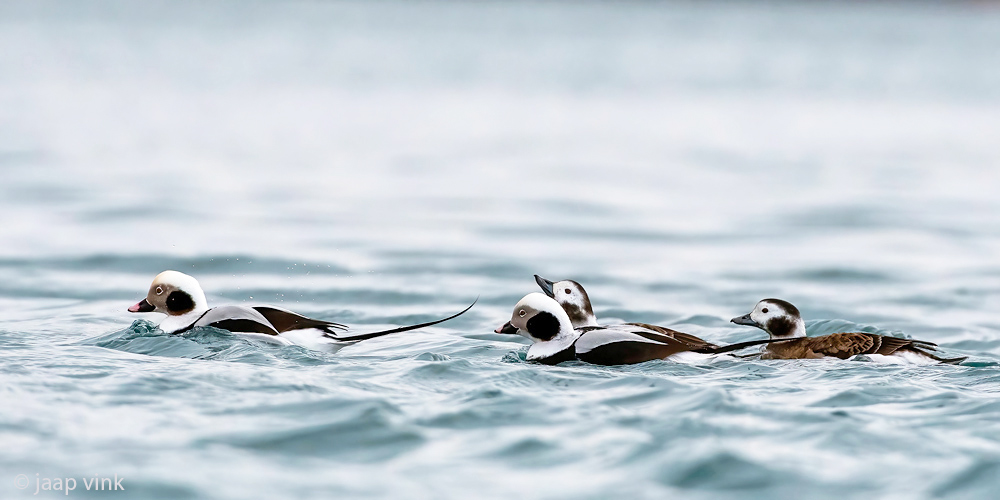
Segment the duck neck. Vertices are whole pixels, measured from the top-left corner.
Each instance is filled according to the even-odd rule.
[[[536,339],[528,351],[527,360],[538,360],[551,357],[571,347],[576,341],[580,337],[581,333],[575,329],[568,317],[560,315],[559,320],[559,331],[555,336],[548,340],[540,341]]]
[[[596,316],[592,311],[588,311],[574,304],[569,304],[564,307],[569,317],[574,328],[579,328],[587,326],[598,326]]]
[[[203,305],[197,305],[194,309],[181,315],[169,315],[159,324],[159,328],[166,333],[172,333],[190,326],[203,316],[209,309]]]

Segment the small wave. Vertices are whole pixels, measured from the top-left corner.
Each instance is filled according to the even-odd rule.
[[[227,331],[211,327],[199,327],[183,334],[169,334],[162,331],[152,322],[145,320],[135,320],[128,328],[79,342],[80,345],[89,345],[142,355],[208,360],[239,362],[254,364],[273,364],[277,360],[294,361],[310,364],[322,362],[324,358],[321,353],[296,346],[276,346],[272,344],[246,339]]]
[[[258,429],[251,432],[239,432],[200,439],[201,446],[220,444],[257,451],[298,457],[307,456],[348,459],[353,462],[372,462],[383,461],[415,449],[425,441],[422,433],[399,422],[393,417],[401,412],[395,407],[383,401],[354,401],[338,399],[324,402],[324,412],[302,415],[307,420],[326,420],[292,428]]]

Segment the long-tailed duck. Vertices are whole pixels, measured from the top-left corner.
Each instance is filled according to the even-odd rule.
[[[590,326],[575,329],[568,315],[559,303],[544,294],[535,292],[527,295],[520,300],[515,307],[510,321],[495,330],[496,333],[517,334],[524,336],[533,342],[527,353],[527,360],[548,364],[556,364],[564,361],[577,360],[600,365],[615,365],[639,363],[656,359],[677,358],[682,355],[699,354],[716,354],[758,344],[771,342],[772,340],[754,341],[719,347],[691,336],[680,338],[638,325]]]
[[[457,314],[439,320],[381,331],[352,335],[340,334],[338,330],[346,332],[348,328],[342,324],[305,317],[287,310],[271,306],[252,306],[234,305],[209,308],[204,292],[196,279],[183,273],[167,270],[155,277],[145,298],[127,309],[134,313],[156,312],[166,314],[167,318],[158,325],[165,333],[182,333],[197,327],[213,327],[229,331],[242,336],[284,345],[294,344],[313,349],[327,349],[335,345],[353,342],[434,325],[457,317],[470,309],[472,305]]]
[[[806,359],[830,357],[848,359],[856,355],[885,356],[916,363],[942,363],[955,364],[965,361],[965,357],[943,358],[933,354],[936,344],[926,341],[907,339],[862,332],[837,333],[816,337],[806,337],[805,325],[798,309],[787,301],[772,298],[761,300],[749,314],[731,319],[733,323],[757,327],[768,333],[770,338],[777,341],[766,345],[762,352],[762,359]]]
[[[536,282],[543,292],[560,304],[569,317],[575,329],[588,326],[599,326],[588,295],[582,285],[572,280],[563,280],[556,282],[546,279],[536,274],[534,277]]]
[[[595,327],[600,325],[593,310],[589,296],[581,284],[572,280],[563,280],[556,282],[546,279],[536,274],[534,277],[536,282],[546,295],[554,299],[568,315],[574,328]],[[629,326],[635,326],[651,330],[663,335],[669,336],[691,345],[705,345],[711,347],[719,347],[696,336],[660,326],[643,323],[624,323]]]

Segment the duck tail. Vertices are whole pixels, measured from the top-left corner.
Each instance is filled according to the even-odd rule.
[[[968,357],[961,357],[947,358],[938,356],[932,353],[925,349],[922,349],[917,346],[911,346],[908,350],[930,358],[935,360],[941,363],[946,364],[957,365],[964,361],[968,359]]]
[[[478,301],[478,296],[475,301],[463,310],[455,314],[445,318],[433,321],[417,324],[405,326],[387,330],[355,335],[340,335],[329,333],[324,334],[326,337],[341,342],[348,342],[364,340],[390,334],[413,330],[426,327],[431,326],[456,318],[471,309]]]

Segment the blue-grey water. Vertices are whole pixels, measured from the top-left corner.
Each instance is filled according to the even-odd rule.
[[[66,497],[65,491],[34,491],[45,478],[74,478],[69,497],[155,499],[340,498],[633,498],[864,499],[996,498],[1000,475],[1000,8],[991,3],[365,2],[67,2],[0,2],[0,499]],[[762,332],[728,323],[767,296],[798,304],[813,335],[858,329],[934,341],[949,355],[970,356],[962,366],[887,365],[864,361],[768,361],[719,358],[694,365],[660,361],[618,368],[571,363],[550,367],[523,362],[527,341],[491,333],[522,295],[536,290],[531,274],[583,282],[603,320],[659,323],[723,343],[761,338]],[[333,354],[259,344],[210,329],[173,337],[154,328],[158,317],[125,312],[165,268],[196,275],[213,304],[269,303],[364,329],[427,320],[449,314],[482,297],[469,314],[437,327],[358,343]],[[125,490],[88,492],[82,480],[118,476]]]

